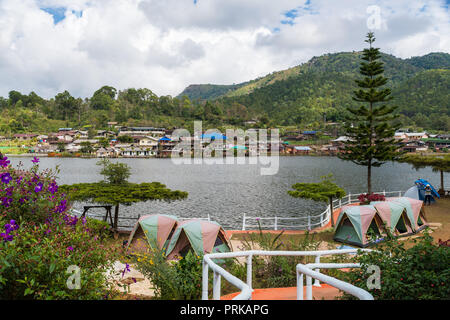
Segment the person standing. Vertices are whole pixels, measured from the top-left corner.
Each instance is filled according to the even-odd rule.
[[[425,206],[427,203],[427,201],[430,206],[431,204],[431,196],[432,198],[431,192],[431,188],[429,184],[427,184],[425,188]]]

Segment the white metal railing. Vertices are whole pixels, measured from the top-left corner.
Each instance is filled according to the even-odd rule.
[[[248,228],[266,228],[276,230],[289,228],[304,229],[311,230],[315,228],[319,228],[325,225],[329,222],[331,215],[331,209],[329,204],[322,213],[314,215],[310,215],[302,217],[249,217],[244,213],[243,217],[242,230],[248,230]],[[333,210],[338,209],[346,205],[359,202],[358,197],[364,193],[354,194],[349,193],[349,194],[342,198],[333,200]],[[390,197],[401,197],[404,191],[383,191],[381,192],[375,192],[375,193],[384,195]],[[272,221],[272,224],[262,224],[248,223],[249,220],[264,222],[268,221]],[[285,224],[285,222],[292,221],[306,221],[306,223],[294,224]]]
[[[373,296],[367,291],[345,282],[313,270],[311,269],[318,268],[325,269],[332,268],[340,269],[343,268],[359,268],[361,264],[355,263],[315,263],[306,265],[300,264],[296,265],[297,282],[297,300],[303,300],[303,275],[306,275],[306,300],[312,300],[312,278],[322,281],[330,285],[354,296],[355,296],[361,300],[374,300]]]
[[[308,251],[266,251],[256,250],[220,253],[213,253],[204,255],[202,267],[202,300],[208,300],[208,291],[209,283],[208,279],[209,267],[213,272],[213,300],[220,300],[221,280],[222,277],[241,291],[233,300],[250,300],[252,293],[252,258],[257,255],[268,256],[315,256],[315,264],[305,272],[302,268],[300,271],[304,273],[309,277],[314,277],[316,280],[314,286],[321,286],[319,281],[323,281],[337,288],[347,292],[353,295],[354,289],[350,290],[340,282],[335,282],[336,279],[324,275],[317,271],[310,270],[320,268],[320,258],[327,255],[346,254],[355,254],[359,251],[372,251],[369,249],[338,249],[334,250]],[[213,259],[237,258],[238,257],[246,257],[246,265],[247,277],[246,282],[244,282],[216,264]],[[324,269],[331,264],[324,264]],[[311,280],[307,285],[312,285]]]

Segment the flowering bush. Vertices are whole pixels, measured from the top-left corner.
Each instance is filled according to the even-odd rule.
[[[0,299],[102,299],[111,292],[108,276],[112,263],[117,257],[119,250],[111,245],[107,247],[99,228],[92,228],[93,223],[88,219],[79,219],[69,214],[65,195],[59,192],[54,175],[51,171],[38,172],[38,158],[32,160],[35,164],[30,171],[12,168],[8,160],[0,156],[0,233]],[[79,287],[68,284],[76,280],[70,272],[71,265],[80,269]]]
[[[55,180],[55,172],[51,170],[46,170],[42,172],[38,172],[38,160],[36,157],[31,161],[35,164],[29,172],[24,170],[19,166],[16,170],[12,167],[6,157],[0,159],[0,217],[17,220],[19,223],[22,219],[39,224],[53,217],[64,213],[67,209],[67,201],[63,193],[58,192],[58,186]]]
[[[367,204],[373,201],[385,201],[385,196],[381,194],[376,194],[373,193],[369,194],[361,194],[358,196],[359,202]]]

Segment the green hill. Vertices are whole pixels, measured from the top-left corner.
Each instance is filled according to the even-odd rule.
[[[301,123],[321,122],[324,117],[332,121],[339,121],[344,119],[347,106],[354,105],[352,98],[352,92],[356,88],[354,80],[359,77],[359,67],[361,60],[361,52],[343,52],[314,57],[304,64],[285,70],[272,73],[266,76],[238,85],[234,90],[230,86],[223,95],[210,98],[206,95],[198,95],[195,99],[208,99],[215,104],[220,105],[229,115],[239,109],[250,117],[257,118],[262,116],[271,119],[274,124],[287,125],[295,125]],[[449,68],[450,55],[445,53],[433,53],[425,56],[406,59],[402,59],[386,54],[382,54],[385,70],[385,76],[389,78],[387,85],[393,90],[394,104],[398,106],[398,112],[403,115],[402,119],[405,126],[412,125],[419,123],[422,127],[443,130],[450,129]],[[215,85],[208,85],[209,93],[215,89]],[[410,121],[412,117],[417,121]]]
[[[413,57],[406,60],[410,64],[420,68],[429,69],[450,69],[450,55],[446,53],[431,53],[426,55],[417,57]]]

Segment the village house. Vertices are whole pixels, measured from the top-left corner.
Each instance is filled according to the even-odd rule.
[[[32,140],[32,139],[37,137],[39,135],[35,134],[26,134],[18,133],[20,134],[15,134],[14,133],[13,138],[18,140],[21,141],[27,141]]]
[[[405,133],[406,137],[406,140],[409,141],[415,140],[418,141],[418,140],[425,139],[429,138],[429,135],[425,132],[415,133],[417,132],[413,132],[409,133]]]
[[[111,147],[106,148],[100,147],[96,152],[96,156],[100,158],[112,157],[116,157],[119,153],[115,148],[111,148]]]
[[[120,128],[119,129],[118,136],[126,135],[133,136],[145,136],[162,137],[165,133],[165,129],[163,128],[147,127],[122,127]]]
[[[127,148],[121,148],[119,152],[119,154],[123,157],[146,157],[155,156],[156,154],[153,150],[149,148],[133,147],[129,147]]]
[[[421,141],[412,141],[404,144],[401,148],[403,151],[410,152],[424,152],[428,150],[428,147],[425,142]]]

